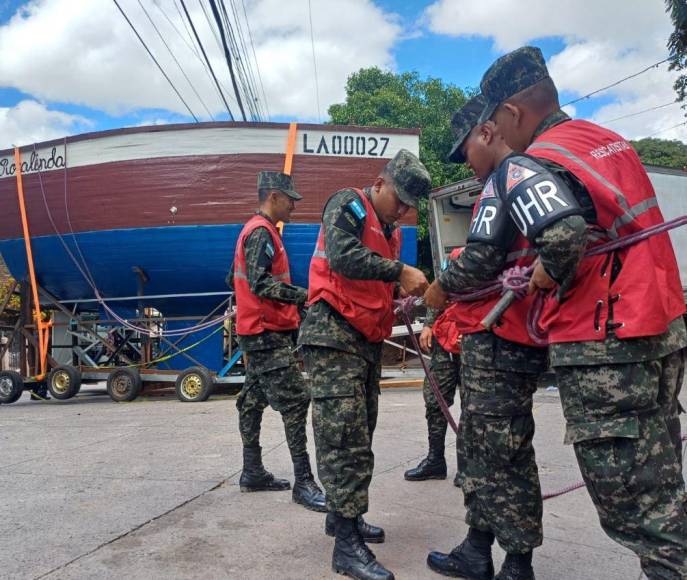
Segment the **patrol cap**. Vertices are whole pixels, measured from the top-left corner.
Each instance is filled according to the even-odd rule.
[[[461,151],[462,146],[472,130],[478,123],[480,117],[486,106],[486,100],[483,95],[479,94],[467,101],[463,107],[453,115],[451,122],[451,127],[455,140],[447,160],[456,163],[464,163],[466,160]]]
[[[419,198],[427,195],[431,187],[431,178],[429,172],[418,158],[412,153],[405,149],[400,149],[396,155],[388,162],[383,171],[391,178],[400,201],[408,205],[417,209]]]
[[[548,72],[542,52],[538,47],[526,46],[517,49],[497,59],[483,75],[480,85],[481,92],[487,100],[487,105],[480,118],[480,122],[484,122],[491,117],[499,105],[515,94],[549,77]]]
[[[301,195],[295,191],[293,181],[290,175],[281,172],[273,171],[262,171],[258,173],[258,180],[257,187],[259,192],[275,190],[279,191],[291,198],[297,201],[302,199]]]

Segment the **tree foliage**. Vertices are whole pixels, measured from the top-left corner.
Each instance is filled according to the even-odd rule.
[[[677,140],[667,140],[651,138],[646,138],[640,140],[631,142],[637,151],[643,163],[651,164],[680,169],[687,168],[687,145],[681,141]]]
[[[420,158],[432,176],[432,186],[437,187],[462,179],[471,175],[466,166],[447,162],[446,158],[453,142],[450,121],[452,114],[459,109],[471,95],[455,86],[434,78],[421,79],[416,71],[397,74],[373,67],[359,70],[351,75],[347,81],[345,102],[329,107],[330,122],[334,124],[349,124],[370,126],[404,128],[421,128],[420,143]],[[418,215],[419,264],[426,267],[431,265],[428,236],[426,203],[422,203]]]
[[[674,26],[674,30],[669,37],[667,44],[670,53],[674,58],[669,67],[672,70],[682,71],[687,70],[687,2],[684,0],[666,0],[666,10],[670,15],[672,22]],[[687,95],[687,74],[681,74],[675,82],[674,87],[677,94],[677,100],[684,102]]]

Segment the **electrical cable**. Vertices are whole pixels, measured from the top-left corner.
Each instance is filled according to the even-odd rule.
[[[234,122],[234,117],[224,95],[221,90],[221,87],[207,55],[188,11],[184,0],[180,0],[181,5],[192,30],[199,47],[207,64],[224,103],[230,118]]]
[[[257,58],[253,39],[252,32],[248,18],[244,0],[241,0],[246,26],[248,31],[251,48],[256,67],[258,78],[260,85],[268,120],[269,120],[271,116],[269,112],[269,108],[260,71],[259,62]]]
[[[616,121],[640,115],[645,113],[663,108],[674,105],[679,103],[679,101],[671,101],[671,102],[661,105],[656,106],[649,108],[644,109],[636,112],[611,119],[601,121],[597,121],[597,123],[602,124],[607,124]]]
[[[147,52],[179,98],[195,121],[196,122],[200,122],[166,73],[146,44],[134,26],[117,0],[113,0],[113,1]]]
[[[321,109],[320,107],[319,84],[316,57],[314,39],[313,25],[312,20],[312,11],[311,0],[308,0],[308,7],[309,17],[310,31],[311,43],[313,62],[315,81],[316,96],[317,110],[319,120],[322,121]]]
[[[638,76],[664,63],[674,59],[675,57],[671,56],[649,66],[636,73],[623,78],[609,85],[603,87],[585,95],[561,105],[563,107],[579,102],[606,90]]]
[[[227,42],[225,33],[220,14],[218,9],[216,0],[210,0],[211,8],[218,27],[225,56],[236,98],[244,121],[247,120],[244,108],[239,89],[238,88],[230,51]]]
[[[665,128],[642,138],[642,139],[646,139],[650,138],[654,136],[665,132],[687,124],[687,121],[676,124],[676,125],[673,126]]]
[[[201,104],[206,111],[210,119],[214,121],[213,117],[207,106],[189,78],[162,34],[150,15],[148,11],[140,0],[138,0],[138,3],[141,8],[169,53]]]
[[[194,41],[187,23],[176,0],[174,0],[174,4],[188,38],[188,41],[183,33],[179,30],[170,17],[158,1],[154,3],[169,23],[170,25],[192,53],[198,60],[202,66],[208,79],[221,100],[222,96],[218,89],[215,85],[207,65],[203,59],[198,49],[193,43]]]

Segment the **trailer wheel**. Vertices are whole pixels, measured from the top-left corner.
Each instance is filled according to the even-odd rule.
[[[10,404],[16,402],[22,395],[24,386],[22,377],[19,373],[12,371],[2,371],[0,374],[0,403],[5,404]]]
[[[192,367],[182,372],[178,377],[175,383],[175,388],[178,399],[183,402],[202,402],[207,400],[210,394],[213,385],[213,381],[208,371],[200,367]]]
[[[81,374],[79,370],[72,366],[64,365],[53,368],[48,377],[47,386],[50,393],[55,399],[62,400],[70,399],[79,392],[81,384]]]
[[[107,392],[112,399],[117,402],[124,402],[133,401],[140,393],[142,386],[142,381],[138,370],[129,368],[120,368],[114,370],[108,375],[107,382]]]

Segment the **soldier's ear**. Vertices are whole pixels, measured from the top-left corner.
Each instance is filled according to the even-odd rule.
[[[373,190],[377,192],[378,192],[382,189],[381,188],[384,183],[384,179],[382,176],[378,176],[375,180],[373,184]]]
[[[522,112],[519,106],[512,103],[507,102],[502,104],[502,112],[510,117],[512,122],[515,127],[518,127],[522,121]]]

